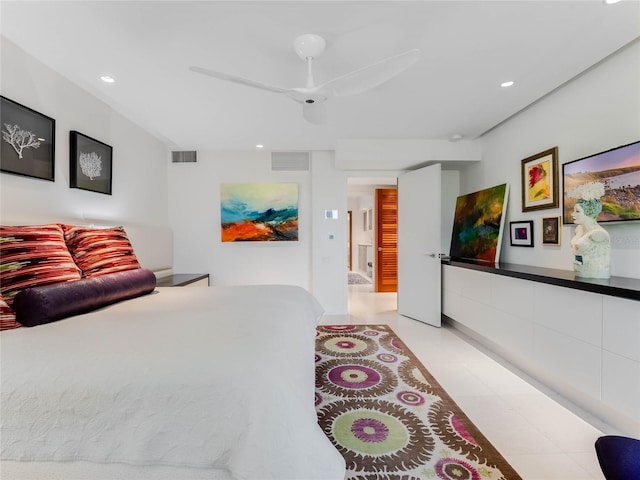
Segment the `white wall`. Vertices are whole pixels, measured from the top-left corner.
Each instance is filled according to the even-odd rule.
[[[333,152],[312,152],[312,225],[313,239],[312,260],[312,291],[325,309],[326,313],[340,315],[347,313],[347,258],[345,253],[348,231],[346,216],[347,206],[347,178],[346,173],[335,169],[334,156]],[[335,220],[328,220],[324,218],[324,210],[338,210],[339,218]]]
[[[234,152],[228,151],[211,152],[198,152],[198,163],[171,164],[169,168],[169,219],[174,232],[174,272],[210,273],[212,285],[274,284],[283,283],[301,286],[313,292],[328,314],[345,314],[347,310],[347,258],[346,254],[347,232],[347,210],[346,175],[334,168],[333,154],[329,152],[312,152],[310,172],[293,172],[271,171],[270,153],[261,151]],[[299,184],[299,242],[250,242],[222,243],[220,237],[220,184],[236,182],[291,182]],[[331,220],[325,219],[324,210],[339,210],[339,219]]]
[[[233,152],[198,152],[198,163],[178,163],[169,165],[169,220],[174,232],[174,272],[179,273],[210,273],[212,285],[274,284],[283,283],[297,285],[309,289],[311,282],[311,172],[287,172],[271,171],[270,153],[261,151]],[[288,242],[221,242],[220,185],[224,183],[242,183],[246,182],[278,182],[297,183],[299,187],[299,240]]]
[[[541,246],[541,217],[562,215],[561,208],[523,213],[521,207],[521,159],[558,145],[560,177],[564,163],[614,147],[640,140],[640,40],[632,45],[606,60],[507,121],[483,137],[483,161],[463,171],[461,177],[461,192],[465,194],[505,182],[510,184],[510,196],[507,213],[507,221],[534,220],[535,248],[510,247],[506,228],[502,246],[501,261],[513,263],[571,270],[573,258],[569,243],[575,227],[568,225],[562,228],[562,246]],[[640,221],[623,224],[602,224],[611,234],[612,248],[611,275],[640,278]]]
[[[479,161],[482,157],[482,148],[479,142],[464,140],[453,142],[446,140],[416,139],[395,139],[372,138],[368,139],[342,139],[338,140],[335,152],[336,159],[335,164],[337,168],[345,170],[403,170],[415,168],[416,166],[442,162],[460,166]]]
[[[66,217],[108,220],[113,219],[122,223],[156,225],[167,225],[167,175],[168,149],[163,143],[113,110],[101,101],[59,75],[6,39],[1,38],[1,94],[6,97],[55,119],[56,123],[55,154],[55,182],[24,177],[2,172],[0,176],[0,215],[14,219],[23,214],[45,218]],[[82,190],[69,188],[69,130],[75,130],[113,146],[113,183],[111,196]]]
[[[460,171],[444,170],[441,173],[442,192],[441,199],[441,253],[449,256],[453,227],[453,222],[455,211],[456,200],[460,193]]]

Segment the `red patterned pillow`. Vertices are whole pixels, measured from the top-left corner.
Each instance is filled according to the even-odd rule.
[[[14,312],[7,304],[1,294],[0,297],[0,331],[5,330],[14,329],[22,326],[16,322],[16,317]]]
[[[81,275],[68,250],[66,245],[62,228],[56,224],[31,226],[0,226],[0,293],[10,308],[16,294],[23,289],[34,286],[81,279]]]
[[[129,270],[141,268],[133,250],[132,246],[123,227],[101,228],[95,228],[79,226],[63,225],[65,240],[73,258],[82,272],[83,277],[89,277]]]

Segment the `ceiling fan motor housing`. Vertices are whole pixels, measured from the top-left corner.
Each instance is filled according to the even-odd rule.
[[[296,38],[294,42],[294,50],[301,59],[305,60],[309,58],[316,58],[324,52],[326,45],[326,41],[321,36],[313,34],[305,34]]]
[[[308,92],[300,91],[290,96],[295,100],[300,103],[309,104],[309,105],[319,103],[323,103],[327,100],[327,96],[323,94]]]

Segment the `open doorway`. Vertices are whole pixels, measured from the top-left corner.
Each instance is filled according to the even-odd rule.
[[[394,309],[397,301],[396,292],[376,292],[376,271],[380,261],[378,257],[378,234],[382,233],[378,227],[380,217],[376,201],[376,189],[397,189],[397,177],[349,177],[347,181],[348,185],[348,209],[350,213],[350,231],[348,247],[351,260],[349,272],[349,310],[351,310],[352,292],[372,294],[371,301],[375,301],[383,296],[388,297],[392,296]]]

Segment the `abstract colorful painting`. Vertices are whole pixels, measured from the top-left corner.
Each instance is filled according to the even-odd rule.
[[[221,242],[258,241],[298,241],[298,185],[293,183],[232,183],[221,185]]]
[[[559,203],[558,186],[558,161],[557,163],[558,150],[557,146],[522,160],[522,211],[524,212],[558,207]]]
[[[498,262],[506,213],[506,208],[508,196],[508,184],[500,185],[458,197],[456,203],[450,253],[451,258],[479,260],[494,263]]]

